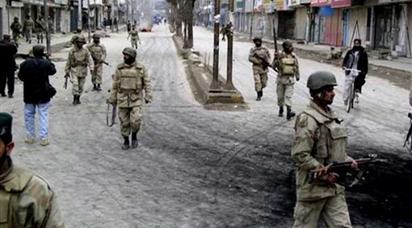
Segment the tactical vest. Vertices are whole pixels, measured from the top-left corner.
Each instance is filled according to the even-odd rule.
[[[86,67],[87,67],[88,61],[88,51],[86,49],[82,48],[79,50],[74,50],[72,51],[74,62],[73,67],[81,66]]]
[[[144,75],[143,68],[139,64],[135,64],[135,66],[131,67],[119,67],[120,75],[120,79],[119,77],[120,83],[120,92],[126,93],[129,92],[134,92],[139,93],[142,91],[143,87],[143,79]]]
[[[9,175],[15,176],[9,181],[1,185],[0,194],[0,228],[15,228],[17,224],[24,224],[24,221],[16,221],[15,213],[18,206],[18,202],[20,194],[22,193],[32,178],[33,176],[31,173],[23,169],[14,166],[13,169]]]
[[[280,59],[281,69],[282,75],[294,76],[296,72],[296,62],[295,57],[294,57],[291,55],[286,55],[286,56]]]
[[[98,61],[102,60],[103,54],[103,50],[102,46],[93,44],[94,45],[89,46],[89,50],[94,61]]]
[[[131,31],[130,34],[132,39],[137,39],[138,35],[138,33],[135,29],[135,31]]]
[[[340,162],[345,161],[346,157],[347,137],[347,133],[346,129],[341,125],[339,120],[326,117],[317,111],[313,109],[308,109],[303,112],[313,118],[317,122],[319,127],[315,133],[315,138],[316,136],[314,147],[311,155],[322,164],[326,165],[332,162]]]

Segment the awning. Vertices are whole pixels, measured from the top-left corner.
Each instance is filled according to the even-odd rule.
[[[311,6],[313,7],[317,7],[326,6],[330,5],[330,0],[311,0]]]
[[[332,8],[337,8],[350,7],[352,4],[352,0],[332,0],[331,4]]]

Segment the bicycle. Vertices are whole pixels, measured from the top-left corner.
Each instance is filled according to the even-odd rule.
[[[348,68],[344,67],[345,75],[347,71],[348,73],[349,71],[349,76],[354,78],[353,79],[351,85],[349,89],[349,95],[347,104],[345,104],[347,113],[349,113],[351,109],[355,108],[354,107],[354,103],[359,103],[358,96],[358,95],[355,90],[354,85],[355,79],[361,72],[360,70]]]

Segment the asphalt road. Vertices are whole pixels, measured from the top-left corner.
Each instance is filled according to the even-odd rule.
[[[195,101],[186,78],[183,61],[178,57],[171,36],[164,27],[156,27],[152,33],[141,33],[142,42],[137,59],[146,65],[151,76],[155,102],[143,107],[144,115],[142,128],[139,134],[139,147],[135,150],[122,151],[119,124],[110,128],[105,126],[107,90],[111,87],[111,75],[114,71],[114,66],[122,61],[121,50],[128,45],[125,33],[115,34],[102,40],[108,51],[108,60],[112,66],[104,69],[103,92],[91,92],[90,76],[86,85],[88,91],[82,98],[82,105],[71,106],[71,92],[63,89],[64,62],[57,62],[58,72],[52,83],[58,90],[58,95],[53,99],[50,111],[50,147],[24,145],[22,87],[18,84],[15,99],[0,99],[0,111],[14,112],[15,120],[14,130],[16,146],[13,156],[17,163],[26,166],[48,179],[58,194],[59,203],[68,227],[226,227],[291,227],[294,201],[293,163],[289,157],[294,123],[277,117],[273,99],[268,98],[275,92],[269,92],[261,103],[254,101],[253,86],[246,81],[241,85],[235,81],[252,109],[241,112],[227,112],[206,110]],[[361,227],[411,227],[410,213],[412,206],[410,193],[412,189],[407,185],[412,179],[411,156],[400,145],[407,122],[402,119],[406,107],[396,110],[397,101],[388,91],[380,102],[365,103],[364,108],[344,117],[349,119],[351,155],[362,156],[372,151],[389,160],[388,164],[372,167],[363,184],[348,191],[348,199],[353,223]],[[307,102],[307,95],[302,84],[297,90],[297,110],[302,110]],[[243,50],[238,52],[235,72],[249,74],[242,66],[248,63],[242,59]],[[407,93],[385,81],[383,85],[397,95]],[[63,61],[67,56],[68,48],[54,55]],[[314,64],[309,60],[302,60],[304,68]],[[377,82],[373,78],[372,83],[381,83],[382,79]],[[365,91],[366,97],[374,95]],[[385,116],[394,120],[385,121]]]

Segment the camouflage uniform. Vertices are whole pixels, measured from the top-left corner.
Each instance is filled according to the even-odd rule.
[[[16,21],[16,17],[13,22],[10,27],[10,28],[12,31],[12,37],[15,42],[18,43],[18,38],[21,32],[22,26],[18,21],[17,19]]]
[[[101,43],[97,44],[93,42],[87,46],[88,49],[91,55],[94,62],[94,69],[92,75],[92,82],[94,85],[98,85],[102,84],[103,64],[106,58],[107,53],[106,52],[106,48]]]
[[[65,227],[58,207],[55,194],[45,180],[38,176],[32,174],[28,171],[17,167],[11,164],[11,159],[9,159],[10,167],[4,174],[0,175],[0,227],[28,227],[61,228]]]
[[[131,65],[124,63],[118,65],[114,77],[113,85],[110,99],[110,103],[117,105],[119,108],[119,117],[121,124],[121,133],[123,137],[129,137],[130,133],[135,133],[139,131],[141,123],[142,113],[142,109],[141,109],[144,90],[144,100],[149,103],[152,99],[152,95],[150,79],[145,68],[142,64],[136,62]]]
[[[14,166],[10,154],[13,146],[7,151],[5,145],[9,145],[13,143],[12,128],[12,116],[7,113],[0,113],[0,142],[2,146],[0,153],[0,227],[9,228],[31,227],[34,228],[64,228],[64,224],[61,217],[57,203],[56,196],[46,181],[40,177],[35,175],[24,169]]]
[[[256,92],[262,91],[266,86],[267,85],[268,75],[268,66],[265,66],[262,59],[263,59],[267,62],[271,61],[270,60],[270,54],[267,48],[263,47],[254,47],[250,50],[249,57],[249,61],[252,62],[253,66],[252,65],[255,84],[255,88]]]
[[[296,164],[297,169],[296,171],[297,201],[294,212],[294,217],[295,221],[293,227],[298,228],[316,228],[318,224],[319,218],[322,218],[328,227],[335,227],[350,228],[351,224],[350,220],[344,192],[344,187],[338,184],[328,185],[318,181],[309,181],[309,172],[333,161],[339,162],[346,161],[350,158],[346,155],[347,135],[346,129],[339,123],[341,123],[331,110],[325,111],[312,101],[307,109],[297,117],[295,127],[295,134],[292,152],[292,157]]]
[[[92,74],[94,67],[91,57],[90,53],[85,47],[79,48],[76,45],[69,51],[68,58],[65,69],[66,74],[70,74],[70,80],[73,84],[72,91],[73,95],[80,96],[83,92],[85,81],[87,74],[87,67],[89,67]],[[80,39],[85,40],[83,36],[79,35],[74,42],[76,42]]]
[[[129,33],[129,34],[131,37],[131,45],[132,47],[137,49],[138,47],[137,42],[139,41],[139,37],[138,32],[137,30],[131,30]]]
[[[292,99],[294,87],[295,79],[299,80],[300,75],[298,61],[294,53],[288,54],[284,52],[279,53],[279,57],[274,59],[273,66],[276,69],[278,69],[277,86],[277,91],[278,107],[282,107],[285,105],[291,107],[292,105]]]
[[[29,17],[24,23],[24,28],[26,39],[27,42],[31,43],[32,33],[34,26],[34,21]]]

